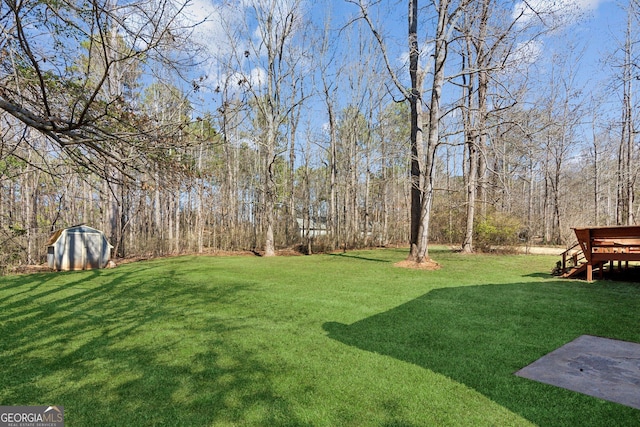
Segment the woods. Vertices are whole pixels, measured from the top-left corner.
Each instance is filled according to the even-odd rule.
[[[467,253],[507,244],[572,244],[571,226],[634,224],[639,206],[635,197],[638,149],[635,142],[637,110],[634,87],[637,76],[637,6],[632,0],[623,11],[625,18],[605,55],[601,75],[585,77],[585,47],[568,36],[577,23],[576,11],[568,5],[449,0],[434,2],[366,2],[358,0],[311,5],[298,0],[251,0],[234,6],[223,2],[197,3],[156,0],[31,1],[2,0],[0,11],[0,267],[44,263],[47,238],[57,229],[82,223],[104,230],[118,257],[247,250],[273,256],[281,249],[295,249],[305,253],[375,246],[410,245],[409,260],[426,261],[430,241],[455,245]]]

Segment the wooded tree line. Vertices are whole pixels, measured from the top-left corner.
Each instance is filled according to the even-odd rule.
[[[432,3],[344,1],[351,14],[345,22],[335,23],[328,12],[320,19],[300,0],[249,0],[238,6],[216,3],[203,20],[195,17],[191,4],[165,0],[20,1],[2,0],[0,59],[0,266],[44,262],[47,240],[54,230],[83,222],[105,231],[118,257],[251,249],[272,256],[278,249],[293,248],[307,252],[375,246],[411,245],[410,259],[428,259],[428,242],[448,243],[468,252],[498,245],[572,242],[571,226],[633,224],[640,206],[635,201],[638,148],[635,142],[637,5],[628,3],[626,28],[606,59],[610,72],[599,82],[580,79],[581,46],[568,44],[563,52],[542,52],[541,40],[557,37],[572,15],[560,6],[484,0],[440,0]],[[401,48],[385,6],[404,9]]]

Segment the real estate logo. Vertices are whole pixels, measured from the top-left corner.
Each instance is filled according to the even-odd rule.
[[[64,427],[64,406],[0,406],[0,427]]]

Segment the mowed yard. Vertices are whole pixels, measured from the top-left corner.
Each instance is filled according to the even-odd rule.
[[[62,405],[67,426],[572,426],[639,425],[639,410],[518,377],[512,373],[583,334],[640,342],[640,284],[604,281],[592,283],[554,278],[549,273],[559,258],[551,256],[460,255],[438,247],[430,253],[443,267],[436,271],[407,270],[392,265],[406,256],[406,250],[376,250],[304,257],[180,257],[133,263],[109,270],[0,277],[0,405]]]

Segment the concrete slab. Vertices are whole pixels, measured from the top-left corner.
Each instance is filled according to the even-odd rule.
[[[635,408],[640,410],[640,344],[586,335],[583,335],[541,358],[515,373],[517,376],[560,387]]]

